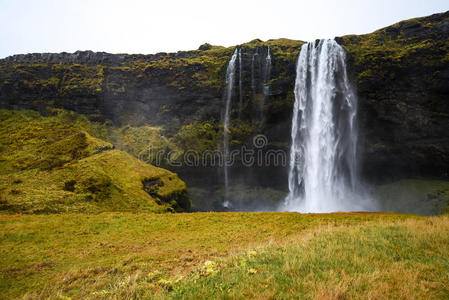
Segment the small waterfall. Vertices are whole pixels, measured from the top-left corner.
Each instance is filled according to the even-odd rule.
[[[270,91],[270,87],[269,83],[271,74],[271,64],[272,62],[270,50],[269,46],[268,45],[267,51],[267,55],[265,60],[264,77],[264,99],[265,97],[264,101],[269,95]]]
[[[265,58],[265,62],[263,66],[263,85],[262,87],[263,97],[260,102],[260,108],[259,106],[260,116],[260,125],[259,125],[262,129],[265,125],[265,104],[269,95],[270,91],[269,80],[270,80],[271,70],[271,57],[269,45],[267,49],[267,54]]]
[[[242,110],[243,108],[243,97],[242,78],[242,57],[241,50],[240,48],[238,52],[239,70],[239,118],[240,120]]]
[[[226,85],[224,93],[225,107],[225,111],[223,119],[223,126],[224,130],[223,137],[223,145],[224,165],[223,163],[225,194],[225,198],[223,204],[224,207],[228,207],[230,203],[229,204],[228,197],[229,178],[228,165],[228,160],[230,151],[229,140],[229,127],[232,102],[232,96],[234,84],[235,72],[235,66],[238,53],[240,53],[238,48],[236,48],[228,64],[226,72],[226,76],[225,81]]]
[[[322,212],[367,210],[367,206],[363,199],[356,195],[357,179],[356,151],[357,137],[356,123],[357,99],[349,82],[346,67],[344,49],[333,40],[321,40],[302,45],[298,60],[295,87],[295,99],[292,122],[289,177],[288,179],[289,193],[285,201],[285,209],[304,212]]]
[[[259,55],[258,50],[258,48],[256,48],[256,50],[254,54],[252,55],[251,66],[251,82],[252,92],[254,96],[256,93],[256,85],[255,74],[255,70],[256,58],[257,60]]]

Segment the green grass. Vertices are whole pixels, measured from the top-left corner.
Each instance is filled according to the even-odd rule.
[[[173,298],[206,299],[214,298],[235,299],[259,298],[266,299],[402,299],[447,299],[449,295],[449,257],[448,253],[449,237],[449,228],[448,217],[431,219],[425,221],[409,220],[395,223],[375,224],[337,228],[323,228],[300,237],[294,244],[283,246],[275,246],[232,258],[224,262],[218,274],[212,277],[198,276],[188,281],[174,284],[172,293],[165,294]]]
[[[95,214],[36,215],[4,215],[0,217],[0,294],[6,299],[22,297],[36,299],[71,297],[75,299],[122,298],[175,298],[190,299],[233,298],[284,299],[299,298],[303,299],[386,298],[394,299],[437,298],[443,299],[449,296],[449,216],[433,217],[421,217],[412,215],[347,213],[341,214],[249,213],[192,213],[188,214],[112,213]]]

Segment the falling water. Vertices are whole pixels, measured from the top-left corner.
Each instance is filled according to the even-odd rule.
[[[236,49],[233,54],[228,64],[226,72],[226,77],[225,81],[226,85],[224,93],[225,107],[225,111],[223,119],[223,126],[224,130],[223,139],[223,148],[224,162],[223,166],[224,172],[225,198],[223,204],[224,207],[228,207],[230,203],[229,204],[228,197],[229,178],[228,169],[228,161],[230,149],[229,142],[229,128],[231,107],[233,87],[234,85],[235,69],[235,65],[239,49]]]
[[[285,209],[304,212],[321,212],[365,210],[370,209],[362,199],[356,193],[357,181],[356,151],[357,137],[356,122],[357,100],[349,81],[346,69],[344,49],[333,40],[320,40],[302,46],[298,59],[295,89],[295,99],[292,123],[289,177],[288,181],[289,193],[285,201]]]
[[[242,92],[243,88],[242,87],[242,58],[241,49],[239,49],[238,52],[239,70],[239,119],[240,119],[243,106],[243,96]]]
[[[256,58],[257,60],[259,53],[258,54],[258,49],[257,47],[255,53],[253,53],[251,63],[251,84],[253,95],[257,94],[256,93],[256,89],[255,72],[255,68]]]
[[[268,45],[267,51],[267,55],[265,60],[264,77],[264,103],[266,99],[266,98],[269,94],[270,90],[269,79],[270,81],[271,71],[271,55],[269,46]]]

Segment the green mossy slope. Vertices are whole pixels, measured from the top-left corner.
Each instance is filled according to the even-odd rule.
[[[127,153],[115,149],[113,145],[96,137],[104,134],[105,128],[92,123],[74,113],[58,112],[52,116],[43,117],[39,113],[30,111],[11,111],[1,110],[0,115],[0,209],[8,212],[41,213],[86,212],[144,210],[160,212],[189,209],[190,203],[187,197],[186,185],[174,173],[143,163]]]

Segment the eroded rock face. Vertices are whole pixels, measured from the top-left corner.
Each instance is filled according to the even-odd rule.
[[[58,107],[82,113],[95,120],[111,120],[114,124],[153,125],[163,126],[167,135],[173,135],[184,125],[197,121],[219,125],[223,107],[223,82],[226,64],[235,49],[204,45],[199,50],[151,55],[137,55],[98,53],[83,50],[73,53],[15,55],[0,61],[0,107],[11,109],[34,109],[45,113],[46,107]],[[449,12],[402,22],[366,35],[338,37],[337,41],[347,50],[351,75],[357,86],[359,98],[360,151],[363,155],[362,170],[364,176],[377,182],[403,176],[426,175],[447,177],[449,172]],[[292,109],[294,101],[293,89],[297,56],[303,42],[281,39],[264,42],[256,40],[239,46],[242,52],[242,88],[243,109],[239,111],[239,85],[236,81],[231,118],[231,124],[244,123],[250,133],[235,137],[235,141],[249,144],[254,134],[263,133],[269,138],[270,146],[288,151]],[[261,67],[257,60],[262,61],[269,45],[271,51],[272,63],[269,94],[264,105],[264,121],[260,121],[260,100],[264,99]],[[287,182],[283,177],[276,182]],[[280,172],[279,177],[287,176]]]
[[[361,144],[360,148],[363,153],[365,175],[378,180],[414,175],[432,175],[442,177],[449,177],[449,72],[449,12],[423,18],[402,22],[367,35],[342,37],[339,41],[347,50],[352,64],[352,72],[358,87]]]
[[[25,108],[45,111],[46,107],[56,107],[71,110],[88,115],[92,118],[102,120],[110,119],[117,124],[125,124],[129,122],[144,124],[151,120],[154,125],[170,119],[170,123],[176,125],[196,118],[203,119],[219,108],[221,98],[219,90],[208,86],[202,87],[193,77],[195,73],[204,70],[204,66],[190,66],[190,61],[181,61],[177,54],[135,55],[117,55],[86,51],[69,54],[38,54],[18,55],[7,58],[1,62],[0,89],[1,107],[12,109]],[[173,62],[182,64],[176,67],[170,67]]]
[[[159,178],[145,178],[142,182],[143,190],[153,198],[159,204],[165,203],[170,204],[176,209],[183,211],[189,211],[191,208],[191,204],[188,198],[187,190],[183,190],[173,191],[172,193],[166,194],[160,192],[160,189],[164,187],[164,182]],[[174,178],[170,177],[168,181],[172,181]]]

